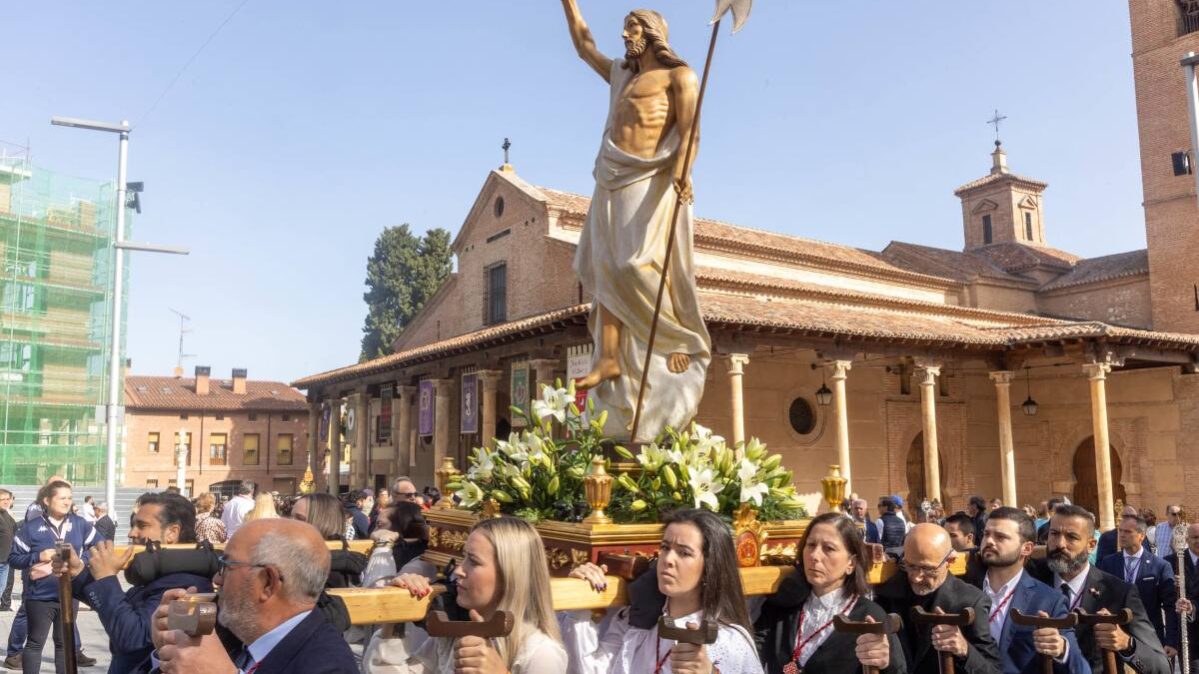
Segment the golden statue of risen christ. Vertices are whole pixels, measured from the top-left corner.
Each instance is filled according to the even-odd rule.
[[[572,40],[580,57],[611,85],[610,107],[594,171],[596,185],[573,265],[581,280],[594,296],[590,324],[595,347],[593,368],[577,385],[592,390],[597,410],[608,410],[608,434],[621,439],[628,438],[636,407],[640,382],[645,378],[646,394],[636,441],[649,441],[668,425],[680,429],[693,418],[701,398],[710,354],[710,339],[699,309],[693,266],[693,224],[690,164],[684,146],[695,124],[698,84],[695,72],[669,48],[667,22],[654,10],[635,10],[626,17],[621,34],[627,51],[623,59],[610,59],[599,52],[575,0],[562,0]],[[679,196],[682,202],[677,217],[676,238],[668,268],[668,277],[648,372],[643,372],[656,299],[664,265],[671,222]]]

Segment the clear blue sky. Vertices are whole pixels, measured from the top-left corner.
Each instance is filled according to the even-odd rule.
[[[573,53],[558,0],[404,2],[361,0],[333,3],[250,0],[212,41],[148,118],[143,115],[187,59],[241,1],[74,0],[59,2],[4,2],[0,9],[5,67],[0,86],[0,139],[31,143],[35,163],[62,172],[105,179],[115,173],[116,138],[48,125],[51,114],[134,122],[129,178],[146,182],[145,213],[136,220],[134,239],[188,246],[190,257],[134,254],[129,314],[129,351],[136,373],[169,373],[176,360],[177,308],[194,318],[186,349],[225,378],[232,367],[248,367],[252,378],[290,379],[355,361],[359,348],[365,261],[381,228],[406,222],[418,231],[440,226],[456,232],[488,171],[501,163],[500,142],[508,135],[517,172],[532,183],[586,194],[607,96],[605,85]],[[961,248],[960,208],[951,190],[986,173],[993,137],[986,123],[994,107],[1010,117],[1002,130],[1013,171],[1047,180],[1046,217],[1048,243],[1089,257],[1145,246],[1126,2],[1006,2],[759,0],[744,31],[720,37],[695,182],[699,215],[877,250],[893,239]],[[646,0],[670,20],[674,48],[698,67],[707,48],[709,0]],[[633,2],[580,0],[604,52],[620,54],[620,21]]]

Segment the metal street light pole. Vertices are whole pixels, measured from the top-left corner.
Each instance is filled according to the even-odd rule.
[[[126,120],[116,124],[73,118],[51,117],[52,125],[115,133],[119,134],[119,147],[116,204],[116,226],[113,240],[114,256],[111,320],[108,398],[106,408],[106,477],[105,498],[109,505],[110,515],[117,522],[116,501],[118,429],[121,375],[122,298],[124,291],[124,251],[128,249],[187,254],[187,250],[128,243],[124,239],[127,196],[127,166],[129,133],[133,129]]]
[[[1188,52],[1186,56],[1181,62],[1185,72],[1188,105],[1190,118],[1190,126],[1192,143],[1190,156],[1191,160],[1191,169],[1196,182],[1196,194],[1199,199],[1199,168],[1193,165],[1199,158],[1199,82],[1196,78],[1196,65],[1199,65],[1199,56],[1194,52]]]

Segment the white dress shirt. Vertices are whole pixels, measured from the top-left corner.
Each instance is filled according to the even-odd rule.
[[[803,620],[798,641],[792,644],[792,649],[802,641],[807,640],[799,656],[799,663],[802,667],[833,632],[831,622],[835,616],[843,614],[850,608],[849,603],[857,598],[847,593],[843,587],[827,593],[823,596],[817,596],[814,592],[810,594],[803,607]]]
[[[1090,568],[1090,563],[1084,565],[1080,571],[1072,580],[1068,581],[1070,592],[1070,596],[1066,598],[1068,609],[1072,610],[1082,605],[1080,597],[1085,587],[1086,581]],[[1061,586],[1064,581],[1059,575],[1055,573],[1053,578],[1055,590],[1061,591]]]
[[[1136,579],[1145,560],[1146,551],[1143,545],[1136,555],[1131,555],[1126,552],[1123,553],[1122,560],[1124,566],[1122,570],[1123,577],[1126,582],[1135,583]],[[1128,573],[1129,574],[1130,569],[1134,574],[1130,581]]]
[[[285,621],[250,644],[247,648],[252,658],[252,663],[261,663],[269,654],[296,626],[312,613],[312,609],[300,613]],[[251,664],[248,668],[253,669],[255,665]],[[249,670],[241,670],[243,674]]]
[[[254,506],[254,501],[252,497],[243,495],[237,495],[225,504],[222,514],[222,520],[226,527],[227,539],[231,539],[236,530],[243,524],[246,514],[250,512]]]
[[[983,590],[991,601],[991,610],[994,615],[988,617],[990,630],[994,641],[998,644],[1011,604],[1010,596],[1015,592],[1024,573],[1023,569],[1007,583],[997,589],[993,589],[990,582],[989,575],[984,577]]]

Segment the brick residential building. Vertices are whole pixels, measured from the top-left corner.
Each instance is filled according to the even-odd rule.
[[[947,240],[960,225],[964,244],[959,250],[894,241],[876,252],[698,218],[693,235],[700,308],[712,337],[713,357],[696,421],[735,441],[757,436],[781,455],[814,508],[829,464],[840,464],[854,491],[867,498],[898,493],[913,501],[931,495],[958,509],[972,493],[998,496],[1013,506],[1064,493],[1099,513],[1103,527],[1114,526],[1115,499],[1150,507],[1199,500],[1199,293],[1199,231],[1193,177],[1169,176],[1171,152],[1190,148],[1184,81],[1178,59],[1199,44],[1199,0],[1130,0],[1145,195],[1147,248],[1086,259],[1048,244],[1053,228],[1042,216],[1046,182],[1012,173],[1002,146],[993,149],[989,173],[954,190],[962,205],[961,223],[943,223]],[[457,269],[398,338],[391,355],[299,379],[313,410],[351,408],[366,422],[344,437],[352,447],[348,472],[325,462],[327,444],[313,435],[313,467],[357,488],[403,471],[428,485],[445,457],[462,467],[468,450],[512,427],[509,405],[525,403],[537,386],[577,374],[571,363],[590,354],[589,301],[570,266],[590,202],[586,197],[528,184],[507,164],[487,176],[452,245]],[[812,232],[825,223],[800,223]],[[341,436],[335,414],[332,437]]]
[[[302,393],[281,382],[247,380],[245,370],[234,369],[229,380],[211,379],[208,367],[196,367],[195,378],[128,375],[125,384],[126,416],[126,447],[123,486],[161,489],[176,485],[176,449],[181,443],[188,448],[184,489],[189,496],[205,491],[229,495],[237,482],[251,478],[263,489],[295,494],[306,470],[306,450],[308,439],[308,409]]]

